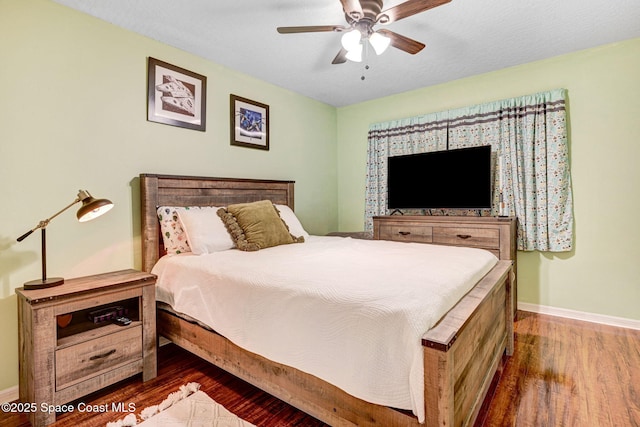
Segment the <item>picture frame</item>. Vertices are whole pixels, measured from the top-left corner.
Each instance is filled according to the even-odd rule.
[[[246,147],[264,150],[269,150],[269,106],[265,104],[232,94],[230,96],[230,111],[231,145]]]
[[[153,122],[201,131],[206,131],[206,111],[207,77],[154,58],[148,57],[148,109],[147,120]]]

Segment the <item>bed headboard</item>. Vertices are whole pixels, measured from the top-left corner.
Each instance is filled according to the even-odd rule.
[[[276,204],[282,204],[294,209],[294,181],[246,179],[222,178],[145,174],[141,174],[140,179],[142,251],[142,269],[149,273],[164,251],[157,214],[157,206],[226,206],[230,204],[250,202],[267,199]]]

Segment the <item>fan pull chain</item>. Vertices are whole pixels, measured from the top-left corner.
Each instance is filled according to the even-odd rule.
[[[366,77],[365,76],[365,72],[370,69],[369,65],[365,65],[364,68],[361,78],[361,80],[363,80],[364,81]]]
[[[364,63],[365,63],[363,71],[361,78],[362,81],[364,81],[366,77],[365,76],[365,72],[370,68],[368,64],[368,62],[369,54],[368,56],[369,51],[368,47],[369,47],[368,43],[364,43]]]

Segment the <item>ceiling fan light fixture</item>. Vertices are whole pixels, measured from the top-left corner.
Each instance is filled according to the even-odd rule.
[[[358,45],[350,50],[348,50],[347,54],[344,56],[349,60],[350,60],[354,62],[362,62],[362,56],[363,46],[362,44],[358,44]]]
[[[340,0],[347,25],[321,25],[286,27],[277,27],[277,31],[282,34],[326,32],[342,32],[341,43],[342,47],[331,63],[336,64],[342,64],[348,60],[361,62],[363,54],[368,57],[369,46],[374,49],[377,55],[381,55],[390,45],[397,49],[413,55],[417,54],[424,48],[425,44],[389,30],[373,30],[377,24],[385,25],[426,11],[449,2],[452,0],[396,0],[401,4],[385,9],[383,0]]]
[[[370,43],[374,49],[377,55],[381,55],[388,47],[390,45],[391,39],[375,31],[369,38]]]
[[[347,32],[342,36],[341,41],[343,47],[348,51],[350,51],[358,48],[359,44],[361,46],[360,42],[363,35],[355,28],[354,30]]]

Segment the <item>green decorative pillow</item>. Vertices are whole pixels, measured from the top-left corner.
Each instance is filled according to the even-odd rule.
[[[291,235],[286,224],[280,217],[279,213],[271,201],[265,200],[256,202],[230,205],[226,208],[220,208],[217,212],[225,225],[232,239],[240,250],[247,251],[254,251],[284,244],[304,242],[304,238]]]

